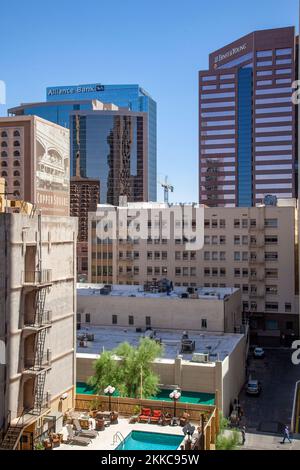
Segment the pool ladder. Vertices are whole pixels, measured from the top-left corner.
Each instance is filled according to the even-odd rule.
[[[122,445],[122,449],[124,447],[125,439],[123,435],[120,431],[118,431],[114,434],[113,439],[113,445],[116,445],[118,441],[119,440]]]

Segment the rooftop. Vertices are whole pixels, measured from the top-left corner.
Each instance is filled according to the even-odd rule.
[[[84,334],[94,335],[94,342],[89,341],[86,343],[87,347],[79,347],[79,340],[77,343],[77,356],[84,357],[91,354],[96,358],[101,352],[114,349],[121,343],[126,342],[134,346],[138,346],[139,340],[143,337],[148,336],[148,332],[137,332],[135,328],[105,327],[91,327],[84,328],[77,332],[77,336]],[[187,361],[191,361],[193,354],[197,353],[210,354],[210,363],[205,363],[205,366],[212,366],[215,361],[222,361],[229,356],[243,337],[241,334],[217,334],[188,331],[189,340],[195,341],[195,351],[192,353],[182,353],[183,360]],[[165,362],[172,361],[181,353],[181,342],[183,331],[170,330],[154,330],[155,338],[159,340],[164,347],[163,357],[159,360]]]
[[[187,292],[187,287],[179,288],[175,287],[174,290],[169,293],[169,295],[165,292],[145,292],[143,286],[114,285],[110,287],[113,289],[106,295],[113,297],[136,297],[151,298],[180,299],[181,301],[181,295]],[[235,288],[207,288],[199,287],[197,289],[198,299],[213,300],[224,300],[239,290]],[[85,283],[83,284],[77,283],[77,295],[96,296],[101,296],[101,290],[106,286],[103,284],[91,284]]]

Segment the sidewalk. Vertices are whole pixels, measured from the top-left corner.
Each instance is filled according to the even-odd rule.
[[[282,436],[275,436],[262,434],[258,434],[246,433],[246,444],[239,449],[244,450],[275,450],[273,451],[280,450],[300,450],[300,436],[297,436],[297,439],[292,438],[292,444],[289,444],[287,440],[285,444],[279,444],[282,440]]]

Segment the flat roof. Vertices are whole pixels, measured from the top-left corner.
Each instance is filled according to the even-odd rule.
[[[95,327],[91,326],[77,331],[77,337],[86,333],[94,335],[94,342],[87,342],[87,347],[79,347],[79,342],[77,339],[77,352],[78,357],[88,357],[87,354],[92,355],[96,359],[98,355],[105,351],[114,349],[123,342],[127,342],[133,346],[137,346],[141,338],[145,336],[145,330],[137,333],[136,328],[107,327]],[[191,361],[193,354],[196,353],[210,354],[210,363],[203,364],[211,367],[218,360],[222,361],[229,356],[243,337],[243,334],[219,334],[188,331],[189,339],[195,342],[195,351],[192,353],[183,353],[182,356],[184,361]],[[161,343],[164,347],[163,357],[157,360],[168,363],[168,361],[173,360],[181,353],[181,340],[183,331],[156,329],[155,338],[161,340]]]
[[[175,287],[173,291],[171,291],[169,295],[166,292],[160,293],[145,292],[142,285],[137,286],[121,285],[113,285],[111,292],[107,295],[112,297],[147,298],[151,298],[180,299],[182,294],[187,292],[187,287]],[[209,288],[199,287],[197,288],[198,300],[224,300],[240,290],[236,288]],[[99,284],[77,283],[77,295],[84,296],[101,296],[100,290],[104,288],[104,284]]]

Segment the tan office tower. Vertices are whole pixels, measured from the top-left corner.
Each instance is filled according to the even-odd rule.
[[[139,285],[161,282],[165,279],[172,282],[174,287],[193,288],[240,288],[242,295],[242,308],[244,316],[250,323],[253,340],[257,343],[271,344],[290,343],[299,333],[298,292],[298,260],[295,256],[297,249],[297,213],[296,200],[279,200],[275,206],[262,205],[250,208],[204,208],[204,246],[200,249],[194,248],[187,250],[183,234],[175,234],[176,227],[183,227],[184,220],[175,220],[175,227],[171,225],[170,237],[151,238],[150,230],[154,227],[151,211],[161,211],[160,224],[164,224],[169,218],[169,213],[174,207],[156,203],[128,204],[128,210],[149,210],[148,230],[150,236],[143,239],[121,238],[101,240],[97,235],[97,224],[101,218],[97,213],[90,215],[89,230],[89,281],[93,283]],[[116,210],[116,221],[120,220],[118,214],[125,208],[100,205],[97,210]],[[196,231],[202,229],[193,221]]]
[[[0,117],[0,176],[6,180],[6,191],[11,198],[25,200],[34,204],[42,211],[43,215],[50,215],[69,216],[70,154],[69,130],[45,120],[35,116],[17,116],[13,117]]]
[[[76,328],[75,324],[76,300],[76,253],[77,219],[69,217],[39,216],[31,204],[18,201],[6,201],[0,206],[4,210],[0,214],[0,370],[0,449],[32,449],[38,442],[47,437],[49,431],[57,432],[61,429],[63,413],[74,406],[75,394],[75,360]]]

